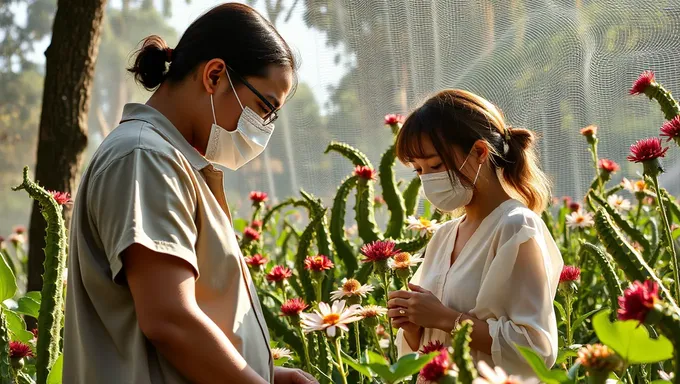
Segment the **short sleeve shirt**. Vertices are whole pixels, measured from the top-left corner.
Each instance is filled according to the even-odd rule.
[[[193,148],[167,118],[151,107],[143,104],[127,104],[124,109],[123,119],[98,148],[82,177],[75,200],[70,232],[65,329],[63,382],[71,384],[178,384],[189,383],[154,347],[139,329],[131,292],[125,282],[121,257],[124,250],[133,244],[140,244],[154,251],[184,260],[194,268],[196,275],[196,299],[200,307],[226,335],[250,366],[267,381],[273,382],[273,366],[267,328],[256,292],[233,229],[223,187],[223,174]]]

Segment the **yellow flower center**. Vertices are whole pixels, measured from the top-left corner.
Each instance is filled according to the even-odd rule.
[[[586,219],[582,216],[578,216],[575,221],[576,223],[580,223],[579,224],[584,222],[585,220]]]
[[[646,185],[644,180],[639,180],[635,182],[634,187],[635,191],[637,192],[641,192],[645,190]]]
[[[405,251],[394,256],[394,262],[398,264],[407,263],[410,261],[411,257],[411,255]]]
[[[326,315],[322,320],[324,324],[330,325],[334,325],[337,324],[340,318],[340,315],[335,313],[331,313],[331,314]]]
[[[429,219],[422,217],[419,220],[420,224],[424,227],[428,227],[431,226],[431,221]]]
[[[360,289],[361,285],[357,280],[353,279],[348,279],[343,285],[343,291],[349,293],[354,293]]]

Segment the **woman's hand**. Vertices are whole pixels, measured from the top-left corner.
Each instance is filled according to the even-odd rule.
[[[310,374],[303,371],[299,369],[293,369],[281,367],[276,367],[274,374],[274,384],[318,384],[318,381]]]
[[[415,324],[410,321],[407,316],[400,316],[392,318],[392,324],[394,328],[400,328],[404,330],[404,332],[415,335],[419,334],[421,326]]]
[[[399,320],[399,324],[405,324],[406,321],[420,327],[429,328],[435,328],[450,332],[458,314],[453,310],[443,305],[439,299],[431,292],[415,284],[409,284],[409,288],[413,291],[393,291],[389,293],[388,310],[387,315],[393,319],[393,325],[396,318],[404,318],[404,320]],[[412,328],[409,324],[405,326]]]

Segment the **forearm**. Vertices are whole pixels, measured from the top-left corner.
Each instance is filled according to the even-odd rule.
[[[441,316],[442,321],[438,328],[448,333],[452,331],[456,322],[460,315],[459,323],[468,320],[472,321],[473,325],[472,329],[470,347],[475,350],[483,353],[489,355],[491,354],[491,348],[493,341],[490,332],[488,324],[484,321],[465,313],[461,314],[460,312],[450,309],[445,315]]]
[[[149,336],[150,340],[163,356],[184,376],[192,382],[199,383],[232,382],[255,383],[266,383],[246,362],[220,328],[199,309],[175,321],[169,322],[164,325],[165,330]]]
[[[417,351],[419,350],[423,329],[422,327],[419,327],[417,331],[413,332],[410,332],[404,329],[403,333],[404,337],[404,338],[412,351]]]

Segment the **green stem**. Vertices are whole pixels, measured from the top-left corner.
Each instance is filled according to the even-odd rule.
[[[396,354],[394,342],[395,338],[392,326],[392,322],[391,318],[388,318],[388,329],[390,337],[389,355],[392,363],[396,362]],[[382,279],[386,302],[387,302],[389,282],[388,281],[388,273],[387,271],[382,274]]]
[[[317,303],[320,303],[322,298],[322,283],[323,279],[322,279],[315,281],[314,287],[315,285],[315,294]]]
[[[664,230],[666,234],[667,242],[672,257],[674,278],[675,294],[676,303],[680,298],[680,284],[679,271],[680,265],[678,262],[678,258],[676,253],[669,222],[666,213],[658,180],[658,178],[655,174],[652,178],[654,185],[660,210],[660,214],[664,225]]]
[[[375,343],[377,351],[379,351],[381,354],[382,356],[382,349],[380,345],[380,341],[378,337],[377,333],[375,329],[373,329],[369,332],[371,333],[373,337],[372,337]]]
[[[568,349],[573,343],[573,337],[572,333],[573,331],[571,327],[572,304],[572,300],[571,293],[566,293],[566,306],[565,310],[566,314],[566,343]],[[570,356],[568,359],[568,365],[571,366],[572,364],[572,359]]]
[[[637,227],[639,224],[640,219],[643,205],[643,203],[641,199],[638,199],[638,203],[635,221],[635,226]]]
[[[308,345],[306,338],[302,329],[297,326],[303,346],[303,350],[305,359],[305,365],[308,373],[312,374],[313,372],[310,359]]]
[[[599,190],[600,194],[603,190],[603,185],[602,178],[599,171],[598,166],[599,158],[598,160],[597,147],[597,141],[596,141],[591,144],[590,151],[591,153],[595,171],[599,186],[598,192]]]
[[[357,361],[361,362],[361,356],[360,335],[360,326],[359,322],[355,322],[354,324],[355,332],[355,345],[356,355]],[[360,374],[360,383],[363,383],[363,375]]]
[[[347,384],[347,375],[342,360],[341,353],[340,338],[338,335],[335,339],[336,356],[338,364],[337,366],[341,376],[343,384]]]

